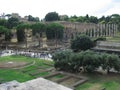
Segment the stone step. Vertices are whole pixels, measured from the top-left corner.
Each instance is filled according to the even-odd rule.
[[[55,82],[59,83],[65,80],[70,78],[72,76],[66,76],[62,78],[54,81]]]
[[[87,80],[88,79],[83,79],[77,82],[70,86],[73,87],[77,87],[77,86],[82,84],[86,82]]]
[[[33,76],[40,74],[39,73],[50,71],[54,69],[55,68],[50,68],[45,70],[40,69],[42,70],[37,70],[37,72],[33,73],[28,73]]]
[[[57,75],[61,73],[58,72],[54,72],[50,74],[43,77],[43,78],[47,78],[46,79]]]

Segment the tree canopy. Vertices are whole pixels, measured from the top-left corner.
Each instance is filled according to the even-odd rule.
[[[45,21],[58,21],[60,19],[58,13],[54,12],[51,12],[47,13],[45,17]]]
[[[12,28],[17,26],[19,23],[19,22],[18,18],[11,17],[10,19],[9,17],[7,24],[7,28],[12,29]]]
[[[0,34],[5,34],[5,40],[8,41],[11,39],[11,31],[7,28],[3,26],[0,26]]]
[[[64,27],[60,24],[56,23],[49,23],[47,26],[46,35],[48,40],[49,39],[62,39],[63,37],[63,31]]]
[[[24,24],[19,24],[16,29],[17,29],[17,38],[18,42],[21,42],[25,40],[25,29],[29,29],[30,27],[30,25],[28,24],[26,24],[22,23]]]
[[[39,22],[39,18],[37,17],[33,17],[32,15],[28,15],[28,21],[30,21]]]
[[[93,47],[93,42],[88,36],[84,35],[80,35],[78,36],[77,36],[73,39],[71,41],[71,48],[75,51],[84,50],[91,49],[89,48]]]
[[[43,35],[43,31],[45,34],[46,30],[46,25],[42,23],[36,23],[32,25],[31,26],[33,35],[36,35],[37,39],[38,37],[39,45],[40,47],[41,45],[41,43],[40,43],[42,40],[41,39]]]
[[[32,25],[31,26],[33,34],[34,35],[37,33],[41,33],[46,31],[46,25],[42,23],[36,23]]]

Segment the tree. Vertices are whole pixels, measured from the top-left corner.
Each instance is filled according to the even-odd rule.
[[[109,23],[111,18],[112,17],[108,16],[105,18],[105,22],[108,23]]]
[[[45,21],[56,21],[60,20],[58,13],[54,12],[48,12],[50,13],[46,14],[45,19]]]
[[[63,30],[64,28],[61,24],[55,23],[51,23],[47,25],[47,28],[46,33],[47,39],[51,40],[49,39],[55,39],[56,41],[56,47],[57,45],[57,40],[62,40],[63,36],[63,32],[64,34]]]
[[[8,41],[11,39],[11,31],[7,28],[3,26],[0,26],[0,32],[1,34],[5,34],[5,40]]]
[[[6,29],[4,26],[0,26],[0,33],[5,33]]]
[[[57,52],[55,53],[52,58],[55,62],[54,66],[55,66],[56,69],[61,70],[68,71],[72,70],[73,66],[71,69],[70,66],[70,55],[72,55],[72,52],[69,50],[65,50],[67,51],[63,51]]]
[[[33,35],[37,35],[38,34],[39,47],[40,45],[41,47],[40,43],[41,45],[40,41],[41,43],[41,39],[43,35],[43,32],[47,31],[46,30],[46,25],[42,23],[36,23],[31,26],[33,34]]]
[[[85,22],[89,23],[90,22],[88,13],[85,17]]]
[[[76,53],[66,50],[67,51],[62,51],[58,52],[53,55],[53,59],[55,63],[54,66],[55,64],[55,68],[57,68],[57,69],[66,71],[71,72],[79,72],[80,70],[80,68],[82,68],[84,72],[93,72],[99,68],[100,67],[104,68],[103,69],[103,70],[107,70],[108,74],[112,68],[113,69],[119,72],[120,70],[120,60],[118,56],[116,55],[104,53],[103,54],[99,54],[89,50],[85,51],[82,51],[78,53]]]
[[[99,18],[99,23],[101,23],[105,22],[105,16],[101,16],[103,17]]]
[[[98,54],[97,54],[92,51],[87,50],[89,51],[83,51],[79,53],[74,53],[68,50],[66,51],[64,51],[58,52],[53,55],[53,59],[55,63],[55,68],[58,68],[56,69],[72,72],[79,72],[81,67],[85,70],[82,71],[87,72],[92,72],[96,70],[100,65],[100,60],[102,60],[98,58],[100,58]]]
[[[82,16],[81,16],[77,18],[76,21],[81,22],[85,22],[86,18]]]
[[[97,24],[98,22],[98,21],[97,17],[93,16],[90,16],[89,19],[90,22],[93,23]]]
[[[6,27],[7,25],[7,20],[5,19],[0,19],[0,26],[2,26]]]
[[[85,72],[92,72],[97,69],[100,65],[100,62],[99,55],[94,53],[93,51],[88,51],[90,50],[86,51],[80,53],[82,57],[82,62],[81,60],[82,65],[81,65],[83,68]]]
[[[17,26],[19,23],[19,22],[18,18],[11,17],[10,19],[9,17],[7,24],[7,28],[12,29],[12,28]]]
[[[107,70],[108,75],[110,71],[110,69],[113,69],[117,71],[120,71],[120,60],[118,56],[113,54],[108,54],[104,53],[103,55],[102,53],[101,65],[104,70]]]
[[[2,40],[0,41],[2,45],[2,41],[5,41],[6,45],[6,49],[8,44],[7,45],[8,40],[9,42],[11,38],[11,33],[9,29],[3,26],[0,26],[0,34],[4,34],[5,36],[4,40]]]
[[[25,29],[29,29],[31,27],[29,26],[31,25],[27,24],[22,23],[24,24],[19,24],[17,27],[17,38],[18,42],[22,42],[25,41],[26,36],[25,33]]]
[[[72,41],[71,39],[71,49],[75,50],[74,51],[84,50],[91,49],[89,48],[93,47],[93,42],[88,36],[84,35],[78,35],[80,36],[76,36]]]
[[[38,17],[34,17],[30,15],[28,15],[28,21],[30,21],[39,22],[39,18]]]

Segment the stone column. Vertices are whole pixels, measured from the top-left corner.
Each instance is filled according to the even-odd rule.
[[[109,24],[109,36],[111,36],[111,24]]]
[[[103,24],[103,36],[105,36],[105,24]]]
[[[106,38],[106,24],[104,24],[104,35]]]
[[[94,32],[94,37],[97,37],[97,30],[95,26],[95,24],[93,28]]]
[[[118,30],[118,26],[119,25],[115,24],[115,34],[117,34]]]
[[[92,31],[93,30],[89,29],[90,33],[90,37],[92,37]]]
[[[113,36],[115,36],[115,24],[113,24]]]
[[[90,30],[87,29],[88,35],[90,38]]]
[[[91,29],[92,33],[92,37],[94,37],[94,31],[95,30]]]
[[[109,28],[108,30],[108,24],[106,24],[106,36],[108,36],[108,32]]]
[[[112,24],[111,31],[111,35],[114,36],[114,24]]]
[[[98,31],[98,37],[100,37],[100,31],[99,24],[97,24],[97,27],[96,27]]]
[[[102,24],[100,24],[100,31],[102,37],[103,35]]]
[[[116,36],[118,29],[116,24],[114,24],[114,36]]]

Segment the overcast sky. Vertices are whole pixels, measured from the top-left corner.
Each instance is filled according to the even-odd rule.
[[[0,14],[4,12],[5,14],[18,13],[19,13],[20,16],[31,15],[35,17],[40,17],[38,18],[43,19],[48,12],[54,12],[54,11],[58,13],[60,14],[58,15],[63,15],[65,14],[69,16],[77,15],[78,16],[85,16],[87,14],[95,16],[100,17],[104,15],[107,16],[107,15],[116,14],[120,14],[120,0],[0,0]]]

